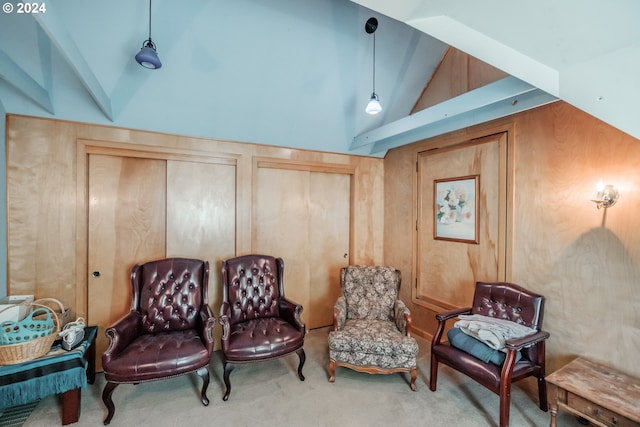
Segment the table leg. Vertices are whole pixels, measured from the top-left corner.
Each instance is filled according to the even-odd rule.
[[[95,379],[96,365],[96,340],[95,336],[94,336],[85,354],[88,363],[87,366],[87,382],[90,384],[94,384]]]
[[[62,393],[62,425],[66,425],[77,422],[79,419],[80,414],[81,392],[81,388],[77,388],[72,390]]]

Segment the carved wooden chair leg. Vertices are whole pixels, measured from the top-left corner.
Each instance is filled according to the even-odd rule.
[[[302,372],[302,369],[306,360],[306,356],[303,348],[298,349],[296,352],[299,358],[299,363],[297,372],[300,380],[304,382],[305,378]]]
[[[226,391],[223,397],[223,401],[227,401],[229,397],[231,389],[231,387],[229,377],[234,368],[234,365],[230,363],[225,362],[224,365],[224,372],[223,379],[226,387]]]
[[[113,402],[111,397],[114,390],[119,384],[108,381],[103,390],[102,399],[106,407],[107,407],[108,413],[107,417],[103,421],[104,425],[108,425],[112,419],[114,415],[115,411],[115,406]]]
[[[334,360],[330,360],[328,369],[329,371],[329,382],[335,382],[335,362]]]
[[[201,401],[204,406],[208,406],[209,400],[206,394],[210,379],[210,373],[208,367],[205,366],[197,370],[197,374],[202,378],[203,382],[201,393]]]
[[[415,392],[417,388],[416,387],[417,372],[417,368],[415,367],[413,368],[412,368],[410,372],[411,376],[411,381],[410,386],[411,390]]]

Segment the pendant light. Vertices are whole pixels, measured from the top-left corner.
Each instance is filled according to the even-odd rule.
[[[371,115],[376,115],[382,111],[382,107],[380,103],[379,98],[375,91],[375,52],[376,48],[375,41],[375,32],[378,26],[378,22],[376,18],[372,17],[367,20],[365,27],[365,31],[369,34],[373,34],[373,89],[371,97],[365,109],[365,112]]]
[[[148,39],[144,41],[141,49],[135,57],[136,61],[141,65],[146,68],[152,69],[156,69],[161,68],[162,65],[157,54],[156,47],[151,38],[151,0],[149,0],[149,35]]]

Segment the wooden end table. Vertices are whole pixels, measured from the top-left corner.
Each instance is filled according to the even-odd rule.
[[[549,388],[549,407],[551,414],[551,427],[557,427],[556,419],[558,408],[585,419],[594,425],[602,427],[640,427],[640,379],[632,377],[609,367],[584,358],[579,357],[545,378]]]

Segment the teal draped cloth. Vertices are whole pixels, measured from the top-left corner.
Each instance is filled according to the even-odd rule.
[[[59,394],[73,389],[86,387],[87,383],[86,369],[87,365],[84,354],[97,332],[97,327],[88,327],[84,329],[86,334],[84,342],[74,350],[68,351],[62,349],[60,345],[53,346],[50,352],[39,358],[26,362],[16,364],[0,366],[0,409],[28,403],[53,394]]]

